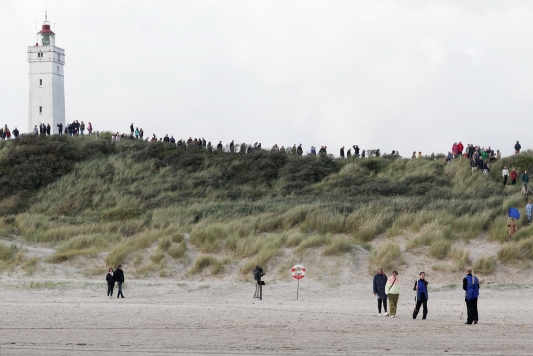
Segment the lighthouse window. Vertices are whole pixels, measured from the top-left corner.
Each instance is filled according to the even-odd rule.
[[[42,106],[39,106],[39,114],[42,114]]]
[[[40,79],[39,82],[40,88],[42,85],[42,79]]]

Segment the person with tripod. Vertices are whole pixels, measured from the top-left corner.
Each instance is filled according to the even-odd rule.
[[[255,284],[255,289],[254,298],[260,298],[260,287],[261,277],[265,275],[263,268],[258,265],[256,265],[256,267],[253,272]]]

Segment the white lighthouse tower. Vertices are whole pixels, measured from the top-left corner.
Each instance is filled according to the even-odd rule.
[[[28,46],[29,78],[29,109],[28,132],[32,133],[35,125],[39,126],[42,123],[51,125],[51,133],[58,133],[57,124],[62,123],[65,128],[65,110],[64,77],[65,51],[55,45],[55,33],[51,30],[49,21],[45,12],[45,20],[42,25],[42,29],[38,33],[38,42],[33,46]]]

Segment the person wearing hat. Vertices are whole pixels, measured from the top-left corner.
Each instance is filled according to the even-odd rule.
[[[385,287],[389,302],[390,317],[395,319],[400,290],[400,282],[398,278],[397,279],[398,273],[395,269],[390,277],[387,281],[386,287]]]
[[[384,273],[383,267],[379,266],[377,273],[374,277],[373,282],[373,293],[377,300],[378,304],[378,316],[382,316],[381,311],[383,304],[384,314],[386,316],[390,315],[387,311],[387,296],[385,287],[387,283],[387,277]]]
[[[472,267],[467,267],[466,271],[466,275],[463,279],[463,288],[465,292],[465,300],[467,308],[467,321],[465,324],[469,325],[474,324],[478,324],[478,311],[477,304],[479,293],[479,282],[478,278],[472,275]]]

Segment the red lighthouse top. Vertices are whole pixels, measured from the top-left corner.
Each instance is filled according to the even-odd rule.
[[[39,46],[39,43],[45,46],[55,45],[55,33],[51,30],[50,25],[50,23],[47,18],[47,12],[45,12],[45,21],[43,21],[42,27],[41,31],[38,32],[38,41],[36,45],[37,46]]]
[[[55,33],[50,29],[50,25],[48,24],[43,23],[42,28],[42,30],[37,33],[40,34],[45,34],[54,35]]]

